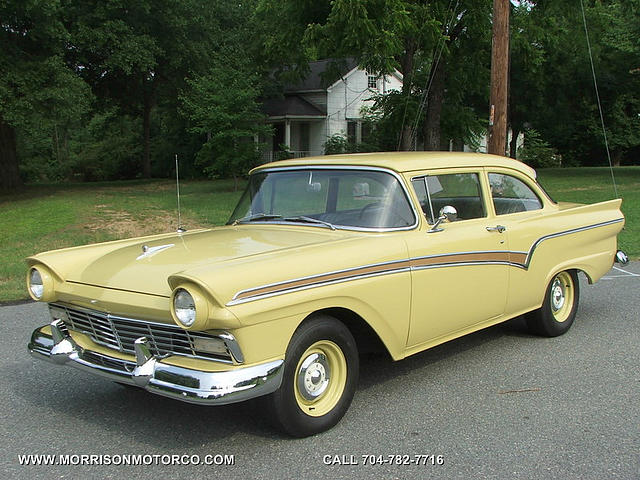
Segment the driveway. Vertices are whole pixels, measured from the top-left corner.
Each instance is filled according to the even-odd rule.
[[[366,478],[384,479],[429,478],[484,478],[569,479],[640,478],[640,325],[639,321],[640,263],[634,262],[624,269],[614,269],[593,287],[581,279],[582,295],[576,322],[567,335],[551,339],[530,336],[519,318],[435,348],[397,363],[379,355],[363,358],[360,384],[351,408],[341,423],[326,433],[297,441],[274,433],[257,402],[217,407],[190,405],[121,386],[74,369],[56,366],[31,358],[25,349],[32,329],[48,321],[45,305],[31,303],[0,308],[0,322],[3,326],[0,387],[1,438],[0,470],[4,478],[81,478],[88,475],[106,478],[187,478],[263,479]],[[71,465],[21,466],[20,455],[54,455],[48,460]],[[133,461],[150,465],[121,465]],[[23,461],[39,460],[28,456]]]

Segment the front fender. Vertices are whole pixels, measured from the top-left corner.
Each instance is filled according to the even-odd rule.
[[[245,327],[267,325],[270,342],[275,338],[284,339],[276,349],[286,350],[286,346],[299,324],[316,311],[334,308],[343,308],[360,316],[378,336],[394,359],[403,358],[409,329],[410,317],[410,308],[411,280],[409,272],[397,273],[319,287],[256,300],[227,307]],[[264,358],[277,355],[277,351],[265,352]],[[244,346],[243,351],[248,352]]]

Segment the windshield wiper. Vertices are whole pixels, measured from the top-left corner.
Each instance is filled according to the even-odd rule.
[[[314,218],[305,216],[295,216],[291,217],[286,217],[281,220],[295,222],[313,223],[314,224],[324,225],[332,230],[336,230],[336,227],[332,224],[328,222]]]
[[[281,218],[281,215],[275,214],[271,214],[260,213],[251,215],[237,219],[231,225],[237,225],[243,222],[251,222],[255,221],[264,220],[276,219]]]

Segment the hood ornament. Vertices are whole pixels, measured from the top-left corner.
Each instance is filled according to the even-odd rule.
[[[168,244],[166,245],[150,247],[147,245],[142,245],[142,254],[137,257],[136,260],[140,260],[142,259],[151,257],[159,252],[175,246],[175,244]]]

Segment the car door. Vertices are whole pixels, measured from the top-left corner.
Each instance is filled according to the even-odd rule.
[[[569,229],[560,216],[555,219],[548,213],[554,209],[549,206],[545,209],[544,195],[531,180],[517,172],[504,169],[488,168],[487,173],[491,196],[491,202],[496,218],[496,222],[504,227],[509,235],[512,265],[510,272],[510,292],[506,309],[509,313],[529,310],[541,301],[548,275],[554,270],[558,261],[553,245],[555,240],[543,241],[551,235]],[[547,198],[547,204],[552,202]]]
[[[500,316],[504,313],[507,295],[509,274],[507,265],[509,259],[507,233],[497,225],[488,205],[489,199],[487,183],[482,170],[449,170],[411,176],[410,182],[425,215],[421,227],[406,236],[410,258],[412,281],[411,321],[407,344],[409,349],[424,347],[458,336],[478,325]],[[440,209],[448,205],[457,209],[457,220],[443,222],[434,229]]]

